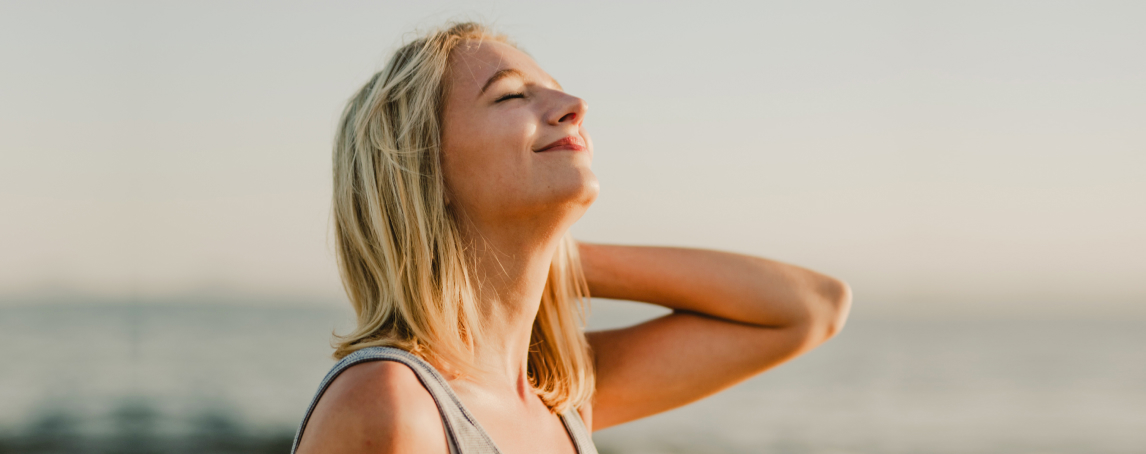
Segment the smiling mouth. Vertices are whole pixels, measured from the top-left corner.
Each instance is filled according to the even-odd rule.
[[[541,148],[533,151],[537,152],[556,151],[562,150],[571,151],[584,151],[586,147],[585,141],[578,135],[570,135],[549,144]]]

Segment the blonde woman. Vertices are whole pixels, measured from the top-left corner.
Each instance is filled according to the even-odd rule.
[[[336,339],[338,363],[322,383],[295,439],[298,453],[456,453],[475,454],[596,453],[589,432],[669,410],[706,397],[815,347],[842,328],[851,300],[846,284],[816,272],[760,258],[706,250],[585,244],[574,241],[567,231],[597,197],[599,185],[590,167],[594,149],[584,128],[586,102],[568,93],[530,58],[503,37],[473,23],[461,23],[428,34],[400,48],[386,66],[352,98],[343,115],[334,150],[334,216],[337,248],[344,285],[357,314],[357,329]],[[671,314],[628,328],[584,333],[584,306],[589,295],[657,304],[672,309]]]

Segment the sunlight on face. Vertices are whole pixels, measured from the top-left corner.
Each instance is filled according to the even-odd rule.
[[[450,203],[475,222],[493,224],[526,220],[572,224],[596,198],[599,188],[596,176],[591,172],[592,144],[582,124],[588,107],[584,100],[568,94],[526,54],[509,45],[496,42],[470,42],[460,46],[451,57],[443,119],[442,159]]]

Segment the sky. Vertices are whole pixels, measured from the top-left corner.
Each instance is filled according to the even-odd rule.
[[[330,154],[336,118],[349,96],[408,38],[451,19],[480,19],[509,35],[567,89],[587,100],[601,197],[572,230],[581,241],[712,248],[768,257],[822,271],[850,282],[858,310],[889,314],[1088,315],[1146,314],[1146,31],[1146,2],[863,2],[58,2],[0,2],[0,302],[58,293],[115,299],[229,292],[268,299],[329,301],[342,299],[329,226]]]

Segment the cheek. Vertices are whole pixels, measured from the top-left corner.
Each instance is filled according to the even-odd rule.
[[[506,112],[507,115],[479,117],[473,116],[448,122],[443,137],[443,168],[447,185],[453,197],[466,211],[511,209],[516,196],[525,194],[532,179],[531,146],[537,125],[516,112]]]
[[[536,118],[532,112],[526,109],[515,109],[496,116],[487,117],[482,127],[488,147],[492,150],[498,150],[499,153],[510,154],[523,159],[529,156],[538,127]]]
[[[538,127],[535,120],[527,109],[515,109],[494,114],[487,112],[460,112],[449,118],[445,126],[443,141],[443,147],[459,151],[455,154],[471,156],[475,158],[496,160],[500,158],[521,157],[529,150]]]

